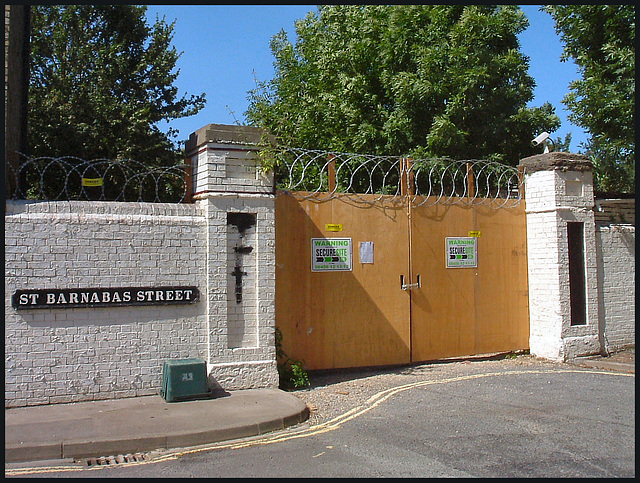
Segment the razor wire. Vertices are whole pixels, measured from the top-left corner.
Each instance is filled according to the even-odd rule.
[[[179,203],[184,201],[188,190],[186,165],[180,164],[169,166],[157,166],[130,159],[100,159],[86,160],[72,156],[60,157],[30,157],[17,153],[21,159],[17,168],[6,162],[6,174],[9,187],[7,194],[9,198],[45,201],[102,201]]]
[[[428,206],[437,204],[486,205],[494,207],[513,206],[521,203],[522,177],[517,168],[486,160],[454,160],[446,158],[412,159],[404,157],[334,152],[285,147],[264,149],[261,155],[264,169],[269,166],[275,171],[277,191],[288,193],[299,199],[311,199],[319,202],[341,197],[368,204],[410,200],[414,206]],[[95,201],[184,202],[191,187],[189,181],[189,166],[182,164],[170,166],[157,166],[130,159],[103,159],[85,160],[75,157],[28,157],[18,153],[21,160],[17,168],[7,161],[8,197],[15,199],[45,200],[52,201],[77,200]]]
[[[270,151],[271,161],[275,166],[276,187],[280,192],[289,194],[299,199],[307,199],[320,202],[340,197],[347,197],[352,200],[367,203],[392,202],[408,198],[414,206],[429,206],[438,204],[459,205],[487,205],[493,207],[515,206],[520,203],[522,196],[522,176],[518,168],[486,160],[454,160],[446,158],[412,159],[404,157],[343,153],[286,147]]]

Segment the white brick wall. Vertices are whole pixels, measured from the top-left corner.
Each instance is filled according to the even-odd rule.
[[[552,153],[525,159],[520,164],[525,167],[525,193],[527,225],[530,328],[530,349],[533,354],[555,360],[562,360],[595,354],[635,344],[635,313],[633,307],[635,292],[635,253],[634,249],[635,233],[634,226],[626,229],[595,227],[593,181],[591,170],[585,168],[585,157],[563,153]],[[569,284],[569,264],[567,226],[569,222],[581,222],[584,227],[584,257],[586,300],[586,325],[571,325],[571,304]]]
[[[19,289],[144,287],[178,285],[195,285],[204,293],[205,222],[195,205],[144,204],[132,203],[49,202],[33,203],[8,201],[5,221],[5,406],[17,406],[156,394],[161,382],[163,361],[172,358],[207,357],[206,315],[203,304],[172,306],[137,306],[101,308],[68,308],[25,310],[18,311],[11,307],[11,295]]]
[[[582,207],[561,212],[561,216],[559,228],[560,253],[559,265],[561,273],[561,302],[563,307],[565,318],[561,334],[562,344],[561,354],[565,360],[572,358],[600,353],[602,349],[599,336],[600,322],[598,299],[598,286],[595,229],[593,211]],[[567,222],[584,222],[584,252],[585,274],[586,304],[586,325],[571,326],[571,309],[569,285],[569,264],[567,226]]]
[[[614,352],[625,347],[635,345],[635,225],[605,224],[598,227],[596,234],[599,264],[598,269],[598,276],[601,290],[599,299],[601,316],[604,322],[603,344],[607,352]]]
[[[258,166],[255,146],[229,145],[218,143],[207,143],[196,152],[190,155],[193,177],[193,193],[197,196],[202,193],[217,192],[242,193],[261,193],[268,194],[273,192],[273,175],[264,173]]]
[[[598,292],[595,251],[595,227],[593,213],[592,172],[566,170],[553,165],[557,156],[553,153],[544,157],[535,157],[551,164],[545,169],[535,170],[525,174],[525,194],[527,226],[530,330],[530,350],[533,354],[554,360],[565,360],[576,356],[599,353],[600,349],[598,334]],[[584,236],[587,325],[572,326],[570,294],[567,226],[568,222],[584,222]]]
[[[528,276],[529,284],[530,342],[530,349],[534,354],[551,359],[556,359],[560,357],[558,345],[556,339],[562,331],[563,317],[562,308],[559,303],[560,297],[560,274],[558,270],[559,259],[558,220],[554,211],[539,213],[527,213]],[[536,185],[533,183],[527,183],[527,197],[529,188]],[[558,303],[549,303],[550,299]]]
[[[257,262],[255,214],[251,213],[242,213],[251,219],[253,224],[242,230],[228,221],[227,226],[227,315],[228,336],[227,341],[229,348],[240,348],[257,347],[258,322],[257,313],[258,294],[257,289]]]
[[[209,249],[207,279],[209,288],[208,303],[211,349],[211,362],[210,367],[211,383],[229,389],[270,386],[277,387],[278,383],[275,355],[275,201],[272,196],[258,195],[229,195],[206,196],[196,202],[204,210],[210,243],[217,243]],[[252,242],[255,267],[247,267],[246,272],[256,271],[255,279],[243,282],[243,288],[251,292],[251,286],[255,286],[257,291],[256,305],[249,310],[243,324],[253,332],[250,338],[238,337],[241,333],[239,325],[245,310],[236,311],[235,298],[227,292],[231,286],[235,291],[235,279],[228,275],[233,269],[233,256],[229,251],[235,230],[227,224],[227,213],[254,213],[256,220],[256,236]],[[230,306],[234,312],[229,313]],[[230,305],[229,300],[235,301]]]
[[[196,357],[207,360],[210,387],[232,390],[254,387],[278,387],[274,336],[275,314],[275,210],[273,195],[239,195],[228,193],[210,193],[192,204],[115,203],[111,202],[31,202],[7,201],[5,221],[5,406],[9,407],[138,396],[156,394],[161,386],[163,364],[165,360]],[[18,310],[11,306],[11,294],[24,289],[152,287],[177,285],[198,286],[201,300],[192,305],[176,305]],[[245,271],[252,274],[246,284],[248,309],[230,315],[228,308],[228,275],[232,234],[227,224],[227,212],[252,213],[257,223],[249,242],[254,248]]]
[[[273,175],[263,173],[257,166],[258,145],[239,143],[237,137],[250,139],[257,133],[251,132],[245,136],[252,128],[209,125],[194,133],[187,144],[194,174],[193,187],[193,198],[203,211],[206,220],[209,240],[207,273],[210,350],[210,384],[228,389],[254,387],[279,386],[275,352],[275,203],[273,191]],[[254,248],[249,255],[242,256],[243,271],[247,273],[242,282],[243,302],[237,305],[235,297],[235,278],[230,275],[235,265],[235,257],[232,251],[238,241],[237,229],[227,223],[228,213],[245,213],[255,217],[255,229],[249,230],[244,245]]]

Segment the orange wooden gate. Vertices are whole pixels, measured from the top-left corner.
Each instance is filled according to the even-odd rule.
[[[290,357],[304,360],[307,369],[312,370],[402,364],[461,356],[527,349],[529,337],[527,265],[524,203],[508,208],[422,203],[429,200],[360,195],[357,201],[348,196],[336,195],[326,201],[315,201],[312,196],[302,200],[282,191],[276,198],[276,323],[283,335],[283,349]],[[350,239],[352,270],[336,271],[313,271],[312,239]],[[477,246],[477,268],[447,268],[447,238],[469,238],[470,233]],[[361,253],[361,248],[373,249],[373,259],[367,259],[370,253]]]
[[[276,324],[283,333],[283,348],[290,357],[304,359],[307,369],[322,369],[379,365],[402,364],[410,361],[410,314],[409,295],[398,287],[400,274],[409,272],[408,218],[405,204],[399,203],[383,207],[373,204],[360,207],[352,205],[347,198],[339,198],[326,202],[300,201],[289,195],[281,195],[276,198]],[[352,238],[353,271],[312,272],[311,240],[315,238]],[[360,241],[374,241],[374,264],[361,264],[356,252]],[[329,224],[342,225],[342,231],[326,231]]]
[[[479,206],[452,206],[438,205],[417,207],[411,210],[411,252],[412,282],[420,275],[420,287],[411,291],[411,305],[412,361],[421,361],[468,355],[527,349],[529,338],[528,290],[525,219],[524,208],[522,204],[515,207],[498,209]],[[468,238],[470,233],[474,235],[477,252],[477,267],[465,268],[447,268],[446,238]]]

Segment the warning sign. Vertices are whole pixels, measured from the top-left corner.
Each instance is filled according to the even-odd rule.
[[[103,186],[104,182],[103,183],[103,178],[82,178],[82,185],[88,187],[98,187]]]
[[[446,264],[447,268],[468,268],[477,267],[477,237],[448,237],[445,244],[446,250]]]
[[[311,241],[311,267],[313,272],[328,271],[352,271],[352,242],[351,238],[332,238],[328,239],[322,238],[313,238]]]
[[[343,225],[341,224],[326,224],[325,227],[326,231],[338,232],[343,230]]]

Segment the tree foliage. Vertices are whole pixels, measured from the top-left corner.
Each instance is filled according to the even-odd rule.
[[[192,115],[204,107],[205,95],[177,98],[177,88],[172,85],[180,72],[174,68],[180,55],[172,46],[173,25],[157,19],[153,26],[148,26],[145,19],[146,6],[118,5],[32,5],[31,42],[32,53],[29,98],[29,138],[30,154],[34,156],[74,156],[86,159],[105,158],[129,158],[156,164],[171,162],[177,160],[177,149],[174,144],[175,132],[162,133],[157,126],[157,122]]]
[[[275,75],[272,80],[259,83],[249,94],[248,123],[266,128],[284,144],[303,148],[386,155],[413,155],[462,159],[483,158],[515,164],[522,158],[537,153],[529,141],[542,131],[554,132],[561,124],[549,102],[537,108],[526,107],[533,97],[534,80],[528,75],[528,59],[520,52],[517,36],[529,23],[517,6],[455,5],[339,5],[321,7],[296,23],[297,42],[293,45],[283,30],[272,38],[271,49],[274,56]]]
[[[586,147],[595,165],[596,185],[600,190],[611,191],[634,192],[635,176],[635,5],[553,5],[544,8],[555,20],[555,28],[565,45],[562,60],[573,59],[578,67],[582,77],[569,85],[570,91],[562,101],[572,111],[569,117],[571,121],[587,130],[592,135]]]

